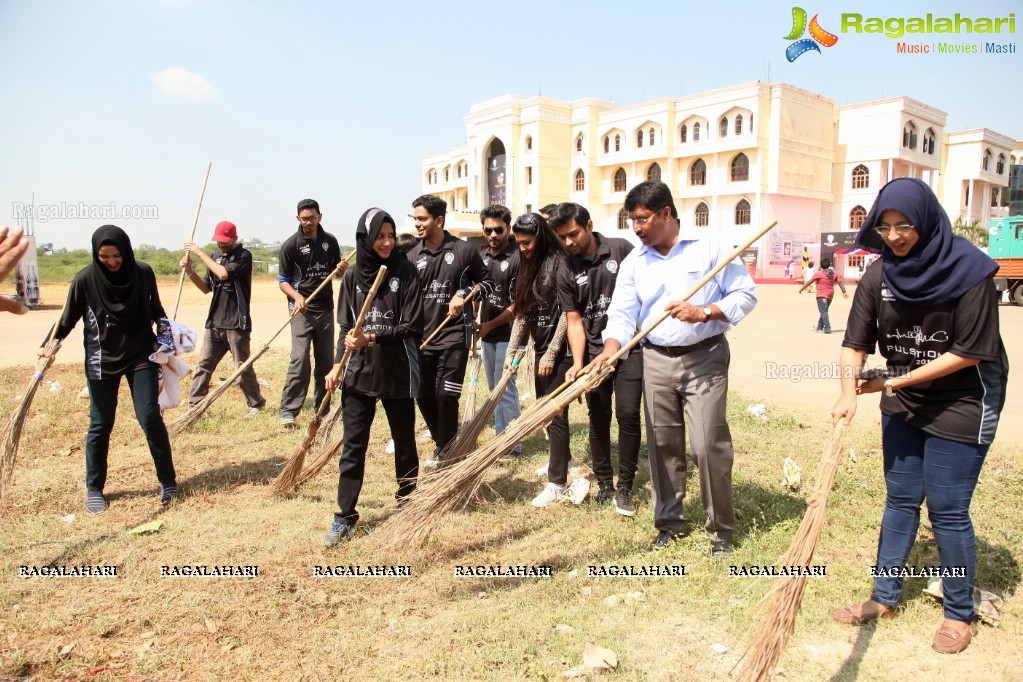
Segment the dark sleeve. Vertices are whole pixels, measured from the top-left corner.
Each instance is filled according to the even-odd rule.
[[[484,263],[482,258],[477,250],[470,245],[465,245],[468,247],[469,259],[469,278],[472,283],[480,285],[481,292],[481,296],[489,295],[494,292],[495,287],[495,283],[491,276],[489,269]]]
[[[252,257],[250,252],[246,250],[235,261],[227,262],[223,265],[227,271],[229,281],[233,281],[244,278],[251,275],[252,269]]]
[[[996,292],[992,278],[986,278],[970,289],[959,298],[954,310],[953,330],[954,334],[949,352],[961,357],[986,361],[999,361],[1001,354],[1001,343]]]
[[[880,291],[880,280],[881,274],[880,267],[867,270],[866,276],[860,281],[855,292],[842,345],[854,349],[864,351],[869,354],[874,354],[878,335],[878,303],[877,298]]]
[[[83,316],[87,306],[84,280],[80,277],[76,276],[72,282],[55,337],[59,339],[65,339]]]
[[[153,322],[157,322],[162,318],[168,318],[161,301],[154,271],[150,268],[146,268],[146,274],[147,284],[150,290],[150,302]]]
[[[339,363],[345,354],[344,338],[353,327],[356,319],[353,314],[355,285],[354,279],[355,273],[355,268],[350,268],[343,276],[338,294],[337,313],[337,319],[339,330],[335,359],[335,363]]]
[[[290,239],[281,246],[279,257],[279,261],[278,274],[290,281],[294,266],[292,249],[289,247],[294,243]]]
[[[423,312],[422,297],[418,282],[418,276],[414,269],[409,269],[402,277],[400,288],[401,294],[401,299],[399,303],[401,310],[401,323],[391,329],[379,334],[377,338],[377,343],[396,343],[408,338],[419,339],[423,337]]]
[[[566,262],[562,261],[559,265],[556,278],[556,286],[558,302],[563,312],[576,311],[577,307],[575,303],[575,283],[570,270]]]

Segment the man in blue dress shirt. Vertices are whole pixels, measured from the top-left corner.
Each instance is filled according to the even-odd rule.
[[[733,444],[726,418],[728,369],[730,354],[725,332],[744,318],[756,305],[754,283],[739,258],[731,262],[687,302],[680,299],[710,270],[728,256],[729,250],[718,235],[702,228],[681,230],[669,186],[651,180],[638,185],[629,192],[624,203],[634,232],[643,245],[622,262],[603,335],[604,349],[589,367],[600,365],[667,309],[672,315],[649,334],[643,343],[644,404],[657,536],[652,548],[664,547],[690,532],[683,511],[686,477],[685,418],[688,422],[691,448],[698,465],[702,501],[707,514],[706,528],[714,556],[726,556],[731,552],[735,521],[732,499]]]

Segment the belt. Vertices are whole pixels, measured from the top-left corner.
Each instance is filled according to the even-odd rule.
[[[662,346],[654,344],[648,341],[643,345],[666,355],[675,357],[687,354],[710,346],[718,342],[723,338],[724,334],[718,334],[687,346]]]

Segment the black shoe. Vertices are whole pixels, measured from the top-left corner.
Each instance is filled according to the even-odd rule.
[[[648,552],[654,552],[666,548],[672,544],[672,543],[685,537],[686,533],[677,533],[665,530],[661,530],[653,542],[645,551]]]
[[[728,557],[732,554],[733,549],[732,542],[725,540],[714,540],[711,544],[711,553],[713,558],[720,559],[724,559]]]
[[[614,488],[601,486],[599,490],[595,501],[597,505],[604,505],[609,504],[615,500],[615,492]]]
[[[636,513],[636,509],[632,499],[632,490],[621,485],[617,490],[615,496],[615,507],[618,514],[629,517],[634,517]]]

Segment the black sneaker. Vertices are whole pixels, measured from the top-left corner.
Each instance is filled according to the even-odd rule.
[[[607,487],[601,486],[595,500],[597,505],[604,505],[609,504],[615,500],[615,489],[607,485]]]
[[[685,537],[686,533],[677,533],[665,530],[661,530],[653,542],[645,551],[648,552],[653,552],[665,549],[675,542]]]
[[[87,490],[86,505],[87,509],[90,513],[97,514],[101,513],[107,510],[108,504],[101,491]]]
[[[633,502],[631,489],[621,486],[617,490],[615,496],[615,507],[618,514],[628,517],[633,517],[636,513],[636,509]]]
[[[733,550],[732,543],[726,540],[713,540],[711,548],[711,554],[714,559],[726,559],[731,555]]]
[[[332,547],[337,545],[341,540],[350,538],[354,533],[352,526],[346,521],[334,521],[329,531],[323,537],[322,541],[325,546]]]
[[[174,501],[179,495],[179,490],[177,484],[172,484],[170,485],[161,485],[160,500],[160,505],[167,505]]]

